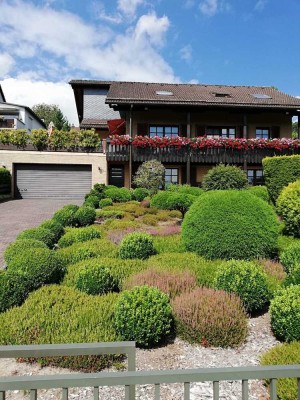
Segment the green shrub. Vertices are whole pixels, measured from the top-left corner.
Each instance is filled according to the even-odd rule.
[[[25,129],[19,129],[15,130],[11,130],[10,133],[10,142],[11,144],[16,146],[16,147],[24,149],[27,145],[29,139],[29,135]]]
[[[1,129],[0,132],[0,143],[4,144],[5,145],[9,145],[10,143],[10,131],[6,129]]]
[[[75,205],[66,205],[61,209],[54,213],[53,219],[59,222],[63,227],[70,226],[76,226],[77,222],[77,218],[76,220],[75,214],[79,208],[79,206]]]
[[[268,203],[270,203],[270,198],[267,187],[266,186],[262,186],[258,185],[259,186],[249,186],[247,190],[252,194],[260,198]]]
[[[113,313],[114,307],[118,294],[110,294],[94,297],[68,287],[51,285],[42,288],[32,293],[21,307],[12,309],[5,313],[0,315],[0,344],[5,345],[55,344],[66,343],[89,343],[113,341],[118,340],[113,324]],[[67,368],[94,371],[100,370],[109,366],[113,358],[109,356],[80,356],[75,357],[47,358],[39,360],[43,365],[55,365]]]
[[[137,188],[133,190],[132,196],[133,200],[136,200],[140,202],[144,200],[144,199],[150,195],[150,193],[148,189],[144,188],[140,187],[142,188]]]
[[[292,245],[298,244],[300,247],[300,239],[295,238],[292,236],[288,236],[280,235],[278,239],[278,248],[279,254],[280,254]]]
[[[20,273],[11,272],[7,271],[2,271],[0,274],[0,313],[1,313],[9,309],[9,308],[21,305],[27,297],[29,292],[31,289],[31,284],[27,277]]]
[[[39,151],[45,150],[46,149],[48,145],[48,141],[49,137],[48,133],[46,129],[32,129],[30,135],[30,142],[34,147],[36,149]]]
[[[268,157],[264,158],[262,162],[264,174],[264,179],[270,195],[272,201],[275,203],[280,193],[284,187],[293,182],[300,179],[300,155],[294,155],[292,156],[284,156]]]
[[[24,239],[22,240],[18,240],[8,245],[4,253],[4,258],[8,266],[9,266],[11,261],[22,252],[25,250],[35,248],[47,248],[46,244],[38,240],[34,239]]]
[[[92,207],[86,206],[82,206],[80,207],[79,207],[75,214],[75,217],[80,227],[81,226],[87,226],[93,224],[96,218],[96,212],[94,208]]]
[[[269,295],[267,277],[260,266],[253,262],[238,260],[232,260],[219,266],[215,279],[215,287],[218,289],[222,289],[230,293],[235,293],[240,297],[247,312],[253,313],[252,312],[261,310],[265,307],[269,300]]]
[[[127,202],[131,200],[131,193],[129,189],[125,188],[110,188],[105,190],[105,196],[112,199],[113,202],[122,203]]]
[[[179,336],[188,341],[194,343],[198,343],[204,346],[227,347],[238,347],[245,339],[247,335],[247,318],[241,302],[237,295],[228,293],[224,291],[205,288],[198,288],[193,291],[188,293],[184,293],[176,298],[172,301],[172,306],[176,322],[177,330]]]
[[[55,237],[54,233],[50,230],[45,228],[39,227],[37,228],[32,228],[25,230],[22,232],[17,236],[17,240],[28,239],[34,239],[40,241],[44,243],[50,248],[54,247],[55,241]]]
[[[168,184],[166,188],[167,191],[183,193],[184,194],[195,196],[199,196],[203,194],[203,189],[202,189],[198,187],[194,187],[187,184],[179,185],[181,184]]]
[[[248,184],[248,180],[245,172],[238,167],[221,164],[217,166],[210,169],[203,179],[202,186],[205,191],[216,190],[243,189],[247,188]]]
[[[300,238],[300,179],[295,182],[291,183],[286,187],[282,191],[277,199],[276,206],[277,212],[282,218],[285,224],[285,232],[290,235]]]
[[[151,236],[147,234],[141,233],[132,233],[125,236],[122,240],[120,244],[119,253],[120,258],[125,259],[132,259],[136,258],[141,259],[145,259],[149,257],[154,254],[153,240]]]
[[[177,234],[173,234],[175,235],[163,236],[153,236],[153,242],[156,253],[181,253],[185,252],[185,248],[183,244],[181,239],[181,235]]]
[[[279,344],[272,348],[262,355],[260,362],[261,366],[278,365],[289,365],[300,364],[300,343],[298,342]],[[279,400],[288,400],[297,399],[298,389],[297,382],[297,378],[281,378],[276,380],[277,398]],[[266,382],[269,384],[269,381]]]
[[[154,268],[150,268],[135,275],[130,276],[126,281],[123,286],[123,288],[127,289],[132,289],[136,286],[142,286],[146,285],[151,287],[155,287],[167,294],[170,298],[174,298],[182,293],[191,291],[195,288],[197,283],[195,275],[187,270],[178,272],[163,271]]]
[[[67,247],[73,244],[74,243],[81,242],[85,242],[94,239],[99,239],[101,236],[100,230],[92,226],[87,226],[89,227],[77,228],[69,228],[67,232],[61,238],[58,243],[58,244],[60,248]]]
[[[30,249],[25,249],[13,258],[10,262],[8,271],[23,274],[30,282],[30,290],[32,291],[45,284],[60,282],[65,272],[64,264],[57,255],[57,253],[52,250],[41,248],[32,248]]]
[[[170,210],[169,212],[169,216],[172,218],[180,218],[181,220],[182,216],[182,213],[180,211],[174,210]]]
[[[289,246],[286,250],[282,251],[280,255],[280,261],[284,267],[285,271],[289,274],[293,269],[295,265],[300,263],[300,244],[294,244]]]
[[[300,341],[300,285],[295,285],[281,290],[271,301],[270,307],[271,325],[273,331],[276,337],[281,340],[288,342],[295,340]]]
[[[193,203],[197,197],[186,194],[175,192],[165,191],[161,191],[152,197],[151,202],[151,207],[156,207],[160,209],[167,210],[178,210],[184,215]]]
[[[57,243],[62,235],[64,234],[64,227],[57,221],[53,219],[51,219],[43,222],[40,226],[42,228],[48,229],[49,230],[54,234],[55,238],[55,243]]]
[[[78,269],[75,280],[75,287],[80,290],[88,294],[93,295],[100,295],[118,290],[118,283],[115,279],[111,274],[109,270],[101,266],[94,265],[90,265],[83,268]]]
[[[155,226],[158,224],[158,219],[155,215],[147,214],[148,215],[144,215],[142,219],[142,223],[146,225]]]
[[[10,171],[5,168],[0,168],[0,188],[3,184],[3,189],[1,190],[1,194],[9,194],[11,191],[11,175]]]
[[[125,291],[121,293],[115,308],[115,321],[116,331],[123,340],[135,340],[138,347],[150,347],[163,341],[171,333],[172,321],[172,312],[168,296],[157,289],[146,286],[137,287],[130,291]]]
[[[96,217],[99,218],[108,219],[112,218],[119,219],[123,218],[125,216],[125,212],[117,210],[97,210],[96,213]]]
[[[75,264],[80,261],[99,256],[110,257],[116,257],[118,253],[117,246],[113,244],[113,243],[106,239],[96,239],[81,243],[75,243],[68,247],[60,249],[56,252],[65,265]]]
[[[287,275],[285,280],[284,282],[284,286],[287,287],[293,285],[300,285],[300,263],[296,264],[295,263],[293,267]]]
[[[165,174],[165,169],[163,165],[159,160],[153,159],[154,160],[147,161],[143,163],[139,166],[137,171],[134,177],[133,182],[138,188],[144,188],[148,189],[151,195],[157,192],[160,187],[164,186]]]
[[[262,267],[265,273],[266,273],[268,288],[270,299],[272,299],[280,289],[283,285],[286,279],[286,274],[283,267],[281,263],[270,260],[259,260],[259,263]]]
[[[108,218],[103,225],[104,228],[108,230],[118,230],[137,229],[142,226],[140,222],[128,220],[121,219],[123,220]]]
[[[104,199],[100,200],[99,205],[100,208],[103,208],[108,206],[112,206],[113,204],[113,202],[111,198],[102,198]]]
[[[90,196],[87,196],[83,205],[84,206],[89,206],[93,208],[98,208],[99,202],[99,198],[97,196],[93,195],[88,195]]]
[[[85,260],[79,262],[68,266],[66,274],[63,281],[63,284],[68,286],[75,287],[76,285],[77,274],[79,270],[87,268],[103,268],[109,271],[110,274],[118,284],[118,289],[121,290],[123,286],[123,283],[130,275],[135,274],[143,270],[147,267],[143,261],[135,259],[133,260],[124,260],[117,258],[106,258],[105,257],[92,258]]]
[[[277,244],[279,232],[279,224],[276,216],[272,208],[262,200],[246,191],[231,191],[219,191],[209,192],[201,196],[192,206],[184,218],[182,226],[182,238],[187,250],[194,251],[200,255],[210,259],[220,258],[229,259],[249,259],[261,257],[267,258],[273,256],[277,249]]]

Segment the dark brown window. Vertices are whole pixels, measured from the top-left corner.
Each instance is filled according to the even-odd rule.
[[[264,184],[263,170],[259,169],[248,169],[247,172],[248,181],[250,185],[260,185]]]
[[[177,126],[165,126],[159,125],[161,126],[154,125],[150,125],[149,128],[149,136],[152,137],[156,136],[163,137],[175,137],[179,136],[179,127]]]
[[[262,128],[258,127],[257,129],[256,127],[256,138],[259,139],[269,139],[270,135],[270,129],[268,128]]]
[[[208,138],[209,137],[216,138],[220,137],[227,138],[235,138],[236,136],[236,128],[234,127],[207,127],[206,133]]]
[[[179,182],[179,169],[177,168],[165,168],[165,183],[166,185],[171,183],[176,184],[180,183]]]

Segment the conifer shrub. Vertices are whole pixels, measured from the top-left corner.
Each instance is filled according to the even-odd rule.
[[[260,198],[268,203],[270,203],[270,198],[267,187],[265,186],[257,185],[259,186],[249,186],[247,190],[252,194]]]
[[[270,258],[276,253],[278,244],[279,226],[276,215],[272,207],[262,200],[246,191],[229,190],[227,191],[219,191],[209,192],[201,196],[191,207],[184,218],[182,225],[182,237],[184,245],[188,251],[193,251],[202,256],[209,259],[237,259]]]
[[[171,184],[173,183],[166,185],[166,190],[168,191],[181,193],[195,196],[199,196],[203,194],[204,190],[198,187],[192,186],[191,186],[188,184]]]
[[[287,275],[284,281],[284,286],[287,287],[293,285],[300,285],[300,263],[297,263],[296,265],[295,263],[293,267]]]
[[[202,287],[204,288],[197,288],[190,292],[181,294],[172,301],[172,307],[176,323],[177,333],[184,339],[192,343],[199,343],[206,347],[210,346],[219,347],[238,347],[245,339],[247,335],[247,317],[240,299],[237,295],[228,293],[224,291],[211,289]]]
[[[55,213],[53,217],[53,219],[59,222],[63,227],[70,226],[76,226],[77,222],[77,220],[75,216],[76,211],[80,208],[76,205],[66,205]]]
[[[172,312],[168,296],[160,291],[159,289],[147,286],[136,287],[130,291],[125,291],[121,293],[117,301],[115,309],[115,325],[117,333],[123,340],[132,340],[136,341],[137,346],[149,348],[164,341],[171,332],[172,324]]]
[[[100,230],[92,226],[86,226],[88,227],[76,228],[69,228],[66,232],[60,239],[58,243],[59,248],[67,247],[75,243],[89,241],[95,239],[99,239],[101,236]]]
[[[123,238],[120,244],[119,253],[120,258],[125,259],[146,259],[155,253],[152,237],[148,234],[142,233],[130,233]]]
[[[133,200],[137,200],[137,201],[141,202],[147,197],[150,195],[150,191],[148,189],[144,188],[137,188],[133,190],[132,196]]]
[[[290,365],[300,364],[300,343],[298,342],[279,344],[269,350],[263,354],[260,360],[260,364],[263,366],[278,365]],[[297,399],[298,391],[297,378],[280,378],[276,380],[277,398],[280,400],[286,400]],[[270,381],[267,381],[268,386],[269,385]]]
[[[283,189],[278,198],[277,197],[276,208],[278,213],[281,217],[285,224],[285,233],[300,238],[300,179],[295,182],[291,183]]]
[[[166,191],[161,191],[152,197],[151,202],[151,207],[156,207],[163,210],[175,210],[180,211],[184,215],[191,206],[197,197],[191,195],[178,192]]]
[[[54,283],[59,283],[63,277],[65,272],[65,268],[64,264],[53,250],[41,248],[33,248],[29,249],[25,249],[17,255],[10,261],[8,271],[23,274],[30,282],[30,291],[34,290],[45,284]]]
[[[202,186],[205,191],[216,190],[225,190],[234,189],[238,190],[247,188],[248,184],[248,180],[245,172],[239,167],[221,164],[217,166],[210,169],[203,179]]]
[[[46,244],[38,240],[34,239],[25,239],[21,240],[17,240],[8,245],[4,253],[4,258],[8,266],[9,266],[14,257],[18,256],[19,254],[25,250],[33,248],[47,248]]]
[[[280,261],[284,267],[285,271],[289,273],[293,270],[294,266],[300,263],[300,244],[295,243],[291,245],[285,250],[280,253]]]
[[[65,248],[58,249],[56,252],[59,257],[65,265],[75,264],[76,263],[83,260],[87,260],[87,259],[101,256],[106,257],[117,257],[118,251],[118,247],[110,241],[106,239],[93,239],[93,240],[81,243],[75,243],[72,245]]]
[[[22,232],[17,236],[17,240],[30,239],[32,239],[40,241],[46,244],[47,248],[48,247],[52,249],[55,243],[55,234],[51,231],[48,229],[40,227],[37,228],[32,228],[25,230]]]
[[[78,269],[75,278],[75,287],[81,291],[91,295],[100,295],[119,290],[118,289],[118,282],[113,276],[108,269],[102,266],[94,265],[90,265]]]
[[[85,226],[92,225],[94,222],[96,218],[96,212],[94,208],[89,206],[82,206],[80,207],[79,207],[75,214],[75,217],[77,221],[79,226]]]
[[[99,207],[102,208],[109,206],[112,206],[113,204],[113,202],[111,198],[105,198],[101,199],[99,203]]]
[[[2,271],[0,274],[0,313],[1,313],[13,307],[21,305],[27,297],[31,289],[31,283],[29,279],[22,273],[6,271]]]
[[[131,200],[131,193],[129,189],[125,188],[109,188],[105,190],[105,197],[110,198],[111,198],[113,202],[119,203],[123,203],[127,202]]]
[[[262,267],[255,263],[255,262],[239,260],[232,260],[220,265],[217,271],[215,279],[215,287],[226,291],[227,292],[237,294],[241,299],[246,311],[250,313],[261,310],[265,307],[269,300],[270,295],[269,293],[267,276],[263,270]]]
[[[49,230],[54,234],[55,238],[55,243],[57,243],[60,238],[64,233],[64,227],[57,221],[53,219],[51,219],[43,222],[40,226],[42,228],[48,229]]]
[[[96,217],[98,218],[109,219],[113,218],[114,219],[121,219],[125,216],[125,212],[117,210],[108,210],[104,209],[106,210],[97,210],[96,213]]]
[[[294,285],[280,291],[271,301],[270,306],[271,326],[274,333],[276,337],[280,340],[291,342],[295,340],[300,341],[300,285]]]
[[[128,290],[132,289],[136,286],[142,286],[147,285],[151,287],[155,287],[165,293],[171,298],[179,295],[184,292],[188,292],[194,289],[197,285],[197,281],[195,275],[187,270],[178,272],[162,271],[154,268],[150,268],[135,275],[131,275],[126,281],[123,286],[123,288]]]
[[[113,312],[118,295],[112,293],[101,296],[90,296],[75,289],[64,286],[51,285],[43,287],[31,294],[21,307],[12,309],[0,315],[0,345],[17,345],[75,343],[89,343],[115,341],[119,339],[115,332]],[[120,360],[120,357],[105,356],[87,356],[46,358],[37,360],[43,365],[53,365],[77,370],[92,371],[97,371],[110,366],[113,361]]]
[[[86,206],[88,206],[94,208],[98,208],[99,203],[99,199],[98,196],[94,195],[90,195],[88,196],[87,196],[83,205]]]

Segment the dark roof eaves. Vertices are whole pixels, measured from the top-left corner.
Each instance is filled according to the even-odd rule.
[[[47,127],[44,122],[40,119],[41,118],[37,116],[31,108],[27,106],[14,103],[10,103],[6,102],[2,104],[8,105],[20,107],[24,108],[45,127],[46,130],[47,128]]]

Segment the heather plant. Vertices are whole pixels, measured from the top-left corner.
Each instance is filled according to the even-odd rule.
[[[286,187],[282,191],[277,199],[276,206],[277,212],[281,217],[285,224],[285,232],[290,235],[300,238],[300,179],[295,182],[291,183]]]
[[[247,335],[247,317],[241,302],[237,295],[228,293],[224,291],[205,288],[195,288],[192,292],[184,293],[177,297],[172,302],[172,306],[176,322],[177,332],[182,338],[192,343],[198,343],[204,346],[225,347],[238,347],[245,339]]]
[[[192,291],[196,287],[197,283],[195,275],[187,270],[178,272],[163,271],[157,270],[159,269],[150,268],[135,275],[131,275],[124,284],[123,287],[125,289],[132,289],[137,286],[142,286],[147,285],[151,287],[155,287],[167,294],[170,298],[174,298],[182,293]]]
[[[43,222],[40,226],[42,228],[50,230],[50,231],[54,234],[55,238],[54,240],[56,244],[60,238],[64,233],[64,227],[57,221],[53,219],[51,219]]]
[[[159,225],[158,224],[158,218],[154,215],[146,214],[148,215],[144,215],[142,219],[142,223],[146,225],[155,226]]]
[[[155,253],[152,236],[142,233],[132,233],[127,235],[122,239],[119,250],[119,254],[120,258],[125,259],[135,259],[133,258],[141,259],[145,259],[149,257]]]
[[[54,220],[60,223],[63,227],[70,226],[76,226],[77,222],[77,220],[75,216],[75,214],[79,208],[79,206],[69,204],[71,205],[66,205],[55,213],[53,217]]]
[[[185,252],[185,249],[181,239],[181,235],[177,234],[165,236],[160,236],[158,235],[153,237],[154,248],[157,254],[158,253],[181,253]]]
[[[67,247],[73,244],[73,243],[84,242],[95,239],[99,239],[101,236],[100,230],[92,226],[87,226],[89,227],[77,228],[69,228],[66,232],[60,239],[58,243],[59,248]]]
[[[47,248],[46,244],[38,240],[34,239],[24,239],[22,240],[18,240],[9,244],[5,250],[4,254],[4,258],[8,266],[9,266],[11,261],[22,252],[25,250],[29,249],[38,248]]]
[[[117,210],[110,210],[104,209],[106,210],[97,210],[96,213],[96,218],[111,219],[111,218],[120,219],[124,217],[125,216],[125,212]]]
[[[300,285],[293,285],[285,289],[282,289],[271,301],[270,306],[271,326],[274,333],[277,338],[286,342],[299,341],[300,339]]]
[[[115,309],[115,325],[117,334],[124,340],[135,340],[138,347],[151,347],[160,343],[171,333],[172,323],[172,312],[168,296],[156,288],[145,286],[136,287],[130,291],[123,291],[117,301]]]
[[[267,259],[263,260],[260,260],[259,262],[267,276],[268,292],[269,290],[270,299],[274,297],[274,296],[283,285],[286,279],[286,274],[283,267],[281,263],[272,260],[268,260]]]
[[[56,344],[71,343],[82,343],[111,342],[119,339],[115,332],[113,312],[118,295],[113,293],[100,296],[90,296],[75,289],[60,285],[50,285],[42,288],[32,293],[21,307],[12,309],[0,315],[0,345]],[[120,357],[102,356],[80,356],[76,357],[61,357],[38,359],[42,366],[51,365],[80,370],[97,371],[109,367],[114,360],[120,360]]]
[[[205,191],[216,190],[243,189],[247,188],[248,184],[246,173],[238,167],[221,164],[217,166],[210,169],[203,179],[202,186]]]
[[[53,247],[55,243],[55,236],[53,232],[48,229],[40,227],[36,228],[32,228],[25,230],[22,232],[17,236],[17,240],[30,239],[34,239],[42,242],[46,244],[48,248],[53,248]]]
[[[80,207],[79,207],[74,216],[79,226],[83,227],[86,226],[93,224],[96,218],[96,212],[94,208],[89,206],[82,206]]]
[[[157,160],[153,159],[154,160],[147,161],[140,165],[134,177],[133,181],[134,185],[140,188],[145,188],[149,191],[151,195],[157,193],[158,189],[164,185],[165,169],[161,162]]]
[[[268,258],[274,256],[277,251],[279,231],[279,224],[274,210],[264,201],[244,190],[229,190],[225,191],[214,191],[204,194],[193,204],[183,220],[182,227],[182,238],[186,248],[189,251],[193,251],[202,256],[209,259],[252,259],[261,257]]]
[[[295,265],[300,263],[300,244],[296,243],[291,245],[285,250],[280,253],[280,261],[284,267],[285,271],[289,274],[291,272]]]
[[[234,293],[238,295],[242,301],[246,311],[250,313],[261,310],[265,307],[269,300],[269,294],[267,277],[262,268],[262,267],[253,262],[238,260],[232,260],[220,265],[217,271],[215,279],[215,287],[218,289],[222,289],[230,293]]]

